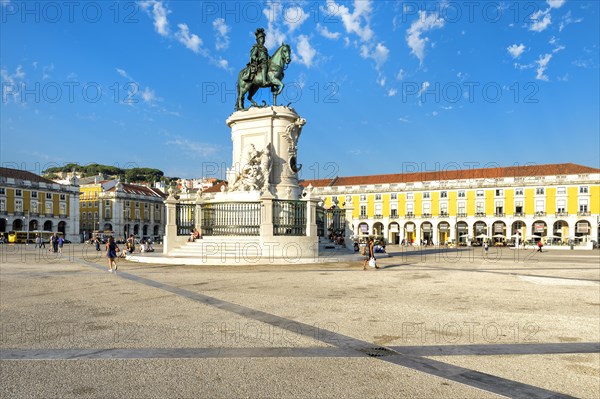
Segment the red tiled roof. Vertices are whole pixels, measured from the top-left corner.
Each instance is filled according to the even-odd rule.
[[[53,181],[40,176],[28,171],[21,170],[8,168],[0,167],[0,177],[12,178],[27,181],[50,184],[58,184]]]
[[[228,182],[222,181],[202,191],[204,193],[216,193],[221,192],[221,187],[224,186],[226,187]]]
[[[305,180],[299,183],[305,187],[310,184],[314,187],[367,185],[432,181],[458,180],[477,179],[489,179],[513,177],[526,177],[554,175],[566,175],[596,173],[600,173],[600,169],[569,163],[563,164],[553,164],[518,166],[490,168],[471,169],[461,170],[445,170],[395,174],[343,177],[338,177],[330,179]]]
[[[143,195],[162,198],[166,198],[166,194],[157,188],[153,188],[121,182],[121,184],[123,191],[129,194]],[[112,192],[116,190],[116,185],[106,191]]]

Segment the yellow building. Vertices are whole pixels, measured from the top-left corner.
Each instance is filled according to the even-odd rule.
[[[322,197],[324,208],[346,208],[354,235],[373,235],[383,237],[388,243],[429,244],[476,244],[486,240],[497,244],[515,241],[540,241],[562,244],[570,242],[583,243],[598,241],[600,218],[600,169],[573,164],[553,164],[529,166],[460,170],[437,171],[371,176],[339,177],[328,179],[304,181],[303,186],[313,185],[315,194]]]
[[[83,178],[80,182],[80,226],[85,239],[92,237],[95,232],[110,233],[119,238],[133,234],[140,239],[160,237],[164,236],[165,214],[164,200],[166,196],[160,189],[135,184],[123,183],[116,179],[106,180],[96,177],[87,181]]]
[[[16,169],[0,168],[0,235],[12,231],[34,232],[39,231],[61,232],[67,240],[78,241],[79,237],[78,213],[79,203],[78,187],[71,185],[59,184],[30,172]],[[29,239],[34,240],[35,233]]]

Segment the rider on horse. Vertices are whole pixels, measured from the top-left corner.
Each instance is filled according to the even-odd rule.
[[[268,83],[267,79],[267,75],[269,56],[268,49],[264,46],[265,38],[264,28],[258,28],[255,33],[257,44],[253,45],[250,53],[249,72],[243,79],[247,81],[252,81],[255,75],[260,72],[260,76],[264,84]]]

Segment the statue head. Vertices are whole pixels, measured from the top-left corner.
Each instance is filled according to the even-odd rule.
[[[265,37],[265,33],[263,28],[258,28],[255,33],[256,39],[257,41],[257,43],[262,36],[262,38],[264,44]]]

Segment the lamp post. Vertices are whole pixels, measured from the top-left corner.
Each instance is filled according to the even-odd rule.
[[[30,244],[29,243],[29,222],[30,214],[29,210],[24,211],[27,212],[27,230],[26,241],[26,245]],[[25,217],[23,217],[24,221],[25,223]]]

